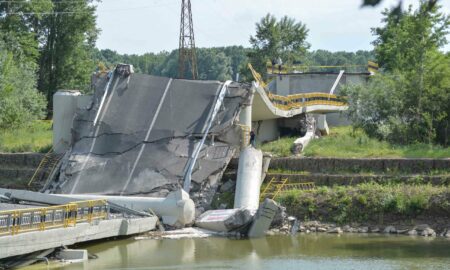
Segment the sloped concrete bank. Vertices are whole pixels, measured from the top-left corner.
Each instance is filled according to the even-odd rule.
[[[373,172],[396,173],[394,172],[412,174],[445,170],[450,171],[450,158],[444,159],[412,158],[332,158],[310,157],[306,157],[296,158],[274,158],[271,160],[270,169],[275,169],[297,171],[305,171],[319,173],[346,172]]]
[[[41,177],[29,188],[28,183],[29,182],[44,156],[44,154],[40,153],[0,153],[0,187],[6,188],[23,189],[27,189],[36,190],[40,188],[43,183],[41,182],[45,176]]]

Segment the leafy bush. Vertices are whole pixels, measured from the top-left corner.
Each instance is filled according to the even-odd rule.
[[[12,54],[6,50],[4,45],[0,42],[0,129],[17,128],[28,124],[37,119],[42,119],[45,115],[46,101],[44,96],[36,90],[36,81],[35,70],[32,65],[25,62],[17,61],[13,58]]]

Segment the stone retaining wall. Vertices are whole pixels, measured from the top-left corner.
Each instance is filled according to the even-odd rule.
[[[31,188],[27,185],[41,161],[45,154],[37,153],[0,153],[0,187],[7,188]],[[34,186],[30,189],[40,188],[38,186]]]
[[[349,185],[356,185],[362,183],[372,182],[383,183],[391,182],[406,183],[421,183],[425,184],[429,183],[433,185],[446,185],[450,184],[450,175],[375,175],[353,174],[288,174],[268,173],[265,179],[265,183],[269,181],[273,178],[278,181],[288,178],[290,183],[303,183],[312,182],[317,186]]]
[[[349,172],[358,172],[365,171],[391,173],[395,172],[412,173],[424,173],[432,171],[450,171],[450,158],[444,159],[433,159],[417,158],[413,159],[401,158],[321,158],[308,158],[272,158],[270,165],[270,169],[278,169],[294,171],[306,171],[316,173]]]

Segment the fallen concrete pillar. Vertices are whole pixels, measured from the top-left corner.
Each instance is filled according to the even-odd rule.
[[[251,146],[249,146],[244,149],[240,153],[235,194],[234,204],[234,208],[244,208],[257,210],[259,204],[260,188],[262,180],[261,181],[262,165],[262,160],[263,156],[261,151],[256,149]]]
[[[185,225],[193,223],[195,218],[195,207],[194,202],[190,199],[188,194],[182,190],[172,192],[165,198],[138,197],[124,196],[91,195],[87,194],[47,194],[22,190],[6,189],[0,189],[0,193],[8,197],[26,201],[57,205],[60,204],[66,204],[75,201],[101,199],[105,199],[109,202],[137,211],[148,211],[150,209],[163,219],[163,223],[175,227],[184,227]]]
[[[312,131],[307,131],[305,135],[303,137],[299,138],[294,141],[294,154],[298,154],[302,152],[310,142],[311,141],[314,139],[315,135],[316,134]]]
[[[161,217],[164,224],[174,227],[183,227],[194,222],[195,216],[195,207],[194,203],[186,192],[180,189],[180,190],[172,192],[165,198],[138,197],[124,196],[89,195],[87,194],[55,194],[56,196],[73,198],[81,200],[104,199],[115,204],[138,211],[149,211],[150,208],[156,215]]]
[[[213,231],[220,232],[227,232],[235,230],[243,227],[251,222],[254,212],[248,209],[227,209],[223,210],[209,210],[204,213],[196,220],[195,225],[201,228]]]
[[[266,198],[259,208],[255,216],[252,224],[248,233],[248,238],[255,238],[264,236],[266,232],[269,228],[276,214],[280,210],[278,205],[275,201]]]

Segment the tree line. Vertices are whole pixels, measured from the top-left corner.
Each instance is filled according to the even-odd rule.
[[[286,16],[277,18],[269,13],[256,23],[255,33],[249,38],[251,47],[234,46],[197,49],[199,79],[220,80],[236,79],[239,73],[239,81],[249,81],[253,79],[246,65],[250,62],[260,74],[265,74],[267,63],[282,63],[286,65],[319,66],[366,65],[368,60],[374,60],[380,64],[381,72],[370,79],[367,86],[350,86],[345,90],[350,106],[349,115],[356,127],[364,128],[368,135],[398,143],[422,142],[448,144],[449,140],[450,91],[449,86],[450,71],[449,54],[442,52],[442,48],[447,42],[449,23],[448,15],[443,14],[437,1],[419,0],[420,6],[417,10],[401,8],[401,0],[398,7],[383,12],[383,26],[372,30],[375,39],[373,51],[342,52],[331,52],[323,50],[312,51],[307,40],[309,31],[306,25],[300,21]],[[139,55],[120,54],[112,50],[96,48],[95,44],[100,30],[96,27],[96,0],[63,1],[59,0],[42,0],[36,1],[17,0],[13,1],[0,1],[0,128],[9,128],[27,124],[34,119],[51,116],[52,95],[59,89],[77,89],[89,92],[91,74],[97,70],[111,68],[118,63],[134,64],[137,72],[161,76],[177,77],[178,50]],[[381,0],[364,0],[362,5],[377,5]],[[341,68],[332,68],[327,71],[336,71]],[[308,71],[319,71],[316,67]]]
[[[242,46],[229,46],[225,47],[203,48],[197,48],[197,55],[199,79],[206,80],[236,80],[239,73],[239,81],[243,81],[250,82],[253,78],[247,67],[247,63],[251,62],[249,57],[254,51],[250,48],[246,48]],[[178,50],[174,50],[170,52],[165,51],[158,53],[146,53],[142,55],[132,54],[120,54],[115,51],[108,49],[95,49],[95,62],[99,63],[99,68],[104,69],[111,69],[116,63],[127,63],[132,64],[138,73],[142,73],[160,76],[173,77],[177,77],[178,67]],[[346,52],[344,51],[332,52],[325,50],[318,50],[314,51],[306,51],[301,61],[295,63],[307,66],[313,66],[307,71],[326,71],[335,72],[343,68],[321,68],[316,66],[351,66],[356,65],[361,66],[354,71],[367,71],[366,67],[369,60],[374,60],[375,58],[373,51],[368,51],[360,50],[356,52]],[[265,65],[268,60],[265,60],[260,70],[261,74],[265,73]]]

